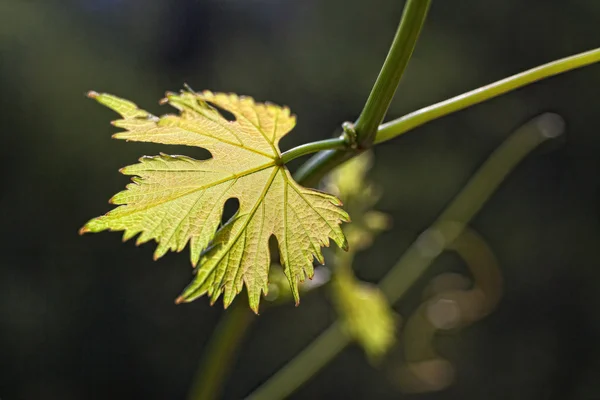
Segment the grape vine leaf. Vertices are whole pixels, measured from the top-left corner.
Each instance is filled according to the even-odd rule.
[[[109,201],[118,206],[106,214],[89,221],[79,232],[124,231],[123,240],[127,240],[139,234],[136,245],[155,239],[158,244],[153,258],[160,258],[168,251],[182,251],[189,241],[191,262],[195,269],[195,277],[177,299],[177,303],[190,302],[207,293],[213,303],[223,294],[224,307],[229,306],[237,294],[246,286],[250,306],[257,314],[261,293],[267,294],[270,259],[269,239],[272,235],[277,239],[281,263],[297,304],[299,300],[298,283],[313,276],[313,259],[324,262],[321,248],[328,245],[331,238],[340,248],[347,249],[347,242],[340,225],[350,219],[335,196],[303,187],[296,183],[280,160],[279,140],[295,126],[295,118],[287,107],[257,103],[252,98],[222,93],[183,91],[179,94],[168,93],[161,103],[167,103],[179,110],[179,114],[157,117],[139,108],[132,102],[107,94],[89,93],[90,97],[120,114],[122,118],[112,124],[126,130],[113,135],[116,139],[203,147],[213,156],[205,161],[183,156],[160,155],[142,157],[139,163],[121,169],[122,174],[134,176],[131,183]],[[238,198],[240,208],[229,221],[220,227],[224,204],[230,198]],[[225,119],[219,108],[233,114],[234,120]]]

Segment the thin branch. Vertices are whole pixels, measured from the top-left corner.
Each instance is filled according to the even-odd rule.
[[[430,106],[426,107],[384,124],[379,127],[375,141],[376,144],[384,142],[426,123],[433,120],[461,110],[546,78],[550,77],[595,63],[600,62],[600,47],[589,51],[554,61],[517,74]]]
[[[340,149],[347,146],[347,141],[345,136],[339,136],[341,137],[324,140],[309,143],[298,146],[287,151],[282,154],[280,160],[280,164],[285,164],[292,160],[303,156],[309,154],[324,150]]]
[[[406,115],[402,117],[379,126],[375,142],[377,144],[384,142],[402,134],[428,122],[461,110],[540,80],[589,65],[600,62],[600,48],[555,61],[529,70],[441,102]],[[316,154],[300,167],[294,176],[309,186],[316,185],[329,171],[358,154],[342,150],[328,150]]]
[[[315,155],[299,168],[294,176],[296,180],[308,186],[314,186],[321,180],[324,175],[339,165],[356,155],[362,150],[371,146],[377,132],[378,126],[383,120],[388,109],[397,87],[414,49],[426,16],[431,0],[407,0],[399,26],[381,70],[362,111],[353,127],[357,137],[357,148],[349,148],[334,150],[330,149]]]
[[[312,376],[325,366],[351,342],[350,338],[345,334],[340,323],[336,322],[319,335],[313,342],[298,355],[249,396],[245,400],[262,400],[285,399]]]

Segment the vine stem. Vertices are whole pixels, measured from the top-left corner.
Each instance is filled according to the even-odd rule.
[[[391,121],[380,125],[374,143],[378,144],[394,138],[415,128],[436,119],[472,106],[543,79],[599,62],[600,62],[600,47],[592,50],[554,61],[517,74],[488,85],[473,90],[427,107],[423,108]],[[346,150],[333,150],[329,149],[315,155],[299,168],[295,175],[298,180],[303,180],[309,185],[314,185],[328,172],[345,161],[357,154]]]
[[[405,69],[410,59],[424,23],[431,0],[407,0],[398,28],[385,61],[361,113],[353,126],[358,146],[335,150],[329,149],[320,152],[300,167],[294,176],[297,181],[309,186],[315,186],[325,174],[363,150],[372,146],[379,125],[383,120]]]
[[[401,20],[394,38],[381,70],[369,95],[362,111],[354,125],[359,147],[371,147],[378,129],[385,116],[413,52],[425,21],[431,0],[407,0],[403,12]]]
[[[600,62],[600,47],[592,50],[554,61],[528,70],[482,87],[451,98],[408,114],[402,117],[381,125],[378,130],[375,143],[381,143],[396,137],[408,131],[433,120],[469,107],[546,78],[550,77],[595,63]]]
[[[545,141],[560,136],[564,130],[564,122],[560,116],[548,113],[534,119],[513,133],[486,161],[438,218],[431,227],[421,234],[378,285],[391,304],[399,301],[429,266],[460,234],[468,222],[479,210],[506,177],[523,158]],[[342,351],[351,342],[351,338],[345,333],[340,323],[336,321],[299,354],[248,397],[249,400],[263,400],[282,399],[287,397]]]

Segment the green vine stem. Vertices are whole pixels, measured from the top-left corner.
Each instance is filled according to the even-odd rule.
[[[326,174],[334,169],[357,154],[358,152],[339,149],[337,150],[328,150],[319,152],[309,159],[302,165],[298,169],[294,174],[294,179],[301,184],[311,187],[316,186]]]
[[[365,149],[371,147],[377,133],[379,125],[383,120],[405,69],[412,54],[426,17],[431,0],[407,0],[398,28],[385,61],[362,111],[353,127],[356,134],[356,139],[358,146],[335,150],[329,149],[316,155],[305,163],[295,174],[296,180],[308,186],[315,186],[326,173]]]
[[[461,110],[538,81],[544,79],[592,64],[600,62],[600,47],[592,50],[554,61],[520,73],[430,106],[421,109],[389,122],[380,125],[375,140],[375,145],[384,142],[433,120]],[[308,185],[315,185],[327,173],[357,153],[346,150],[327,150],[316,154],[296,171],[295,178],[303,181]]]
[[[286,398],[317,372],[326,365],[348,345],[352,342],[344,330],[340,323],[336,321],[316,338],[312,343],[268,380],[268,381],[246,398],[246,400],[277,400]]]
[[[487,160],[445,210],[441,214],[431,227],[421,234],[382,280],[379,285],[391,304],[401,299],[408,290],[431,264],[460,234],[466,225],[479,210],[506,177],[524,157],[544,142],[561,135],[564,130],[564,122],[561,117],[555,114],[543,114],[521,127],[506,140]],[[352,341],[341,328],[339,323],[335,322],[298,355],[249,396],[249,400],[266,400],[286,398],[343,350]]]
[[[384,63],[362,111],[354,125],[359,147],[367,148],[371,146],[375,138],[378,127],[382,122],[393,98],[401,78],[411,57],[427,15],[431,0],[407,0],[400,23]]]
[[[433,120],[461,110],[546,78],[550,77],[595,63],[600,62],[600,47],[592,50],[554,61],[531,69],[479,88],[413,112],[400,118],[381,125],[378,130],[375,143],[380,143],[389,140],[417,127]]]

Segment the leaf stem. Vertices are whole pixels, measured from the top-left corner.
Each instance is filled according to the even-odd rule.
[[[379,285],[390,302],[394,303],[400,300],[408,290],[431,264],[454,240],[516,165],[528,154],[544,142],[563,134],[564,122],[557,114],[545,114],[534,119],[517,130],[492,154],[441,214],[431,227],[421,234],[382,280]],[[299,354],[247,398],[254,400],[261,400],[286,398],[343,350],[351,341],[341,328],[339,322],[335,322]]]
[[[572,70],[586,66],[600,61],[600,47],[592,50],[554,61],[528,70],[446,100],[421,109],[379,126],[375,142],[377,144],[391,139],[428,122],[485,101],[540,80]]]
[[[359,147],[367,148],[371,146],[375,138],[378,127],[382,122],[393,98],[401,78],[411,57],[427,15],[431,0],[407,0],[404,9],[401,20],[389,51],[379,74],[362,111],[355,124]]]
[[[223,314],[206,347],[207,352],[201,362],[193,379],[192,386],[187,398],[189,400],[209,400],[218,398],[225,378],[233,362],[234,356],[247,330],[254,318],[254,316],[248,308],[247,302],[243,301],[236,301],[229,310]]]
[[[347,139],[343,134],[342,136],[335,138],[313,142],[301,145],[291,149],[285,152],[281,155],[280,162],[281,164],[285,164],[292,160],[308,154],[309,154],[324,150],[338,149],[343,148],[347,146]]]

